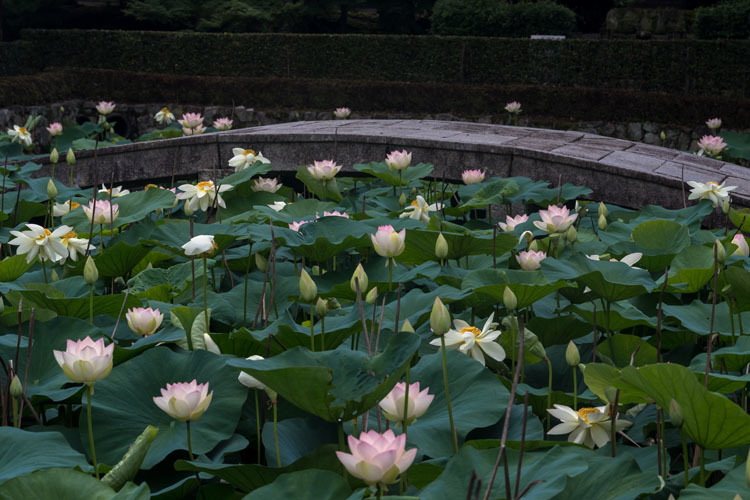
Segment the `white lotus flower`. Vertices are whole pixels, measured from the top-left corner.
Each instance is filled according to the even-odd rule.
[[[610,440],[612,425],[607,406],[591,408],[581,408],[577,412],[567,406],[555,404],[553,409],[546,409],[551,415],[563,421],[548,431],[550,435],[569,434],[567,441],[585,445],[590,448],[602,447]],[[628,421],[617,419],[615,426],[617,432],[631,425]]]
[[[32,146],[32,137],[29,131],[24,127],[20,127],[14,124],[13,129],[8,129],[7,133],[11,138],[11,142],[16,142],[23,143],[27,146]]]
[[[166,107],[165,107],[155,114],[154,118],[158,123],[163,125],[167,125],[175,121],[175,117],[173,113]]]
[[[17,254],[27,254],[26,261],[31,262],[38,256],[40,260],[55,262],[68,256],[68,250],[61,240],[61,238],[73,229],[69,226],[63,225],[51,232],[47,229],[35,224],[26,223],[27,231],[10,231],[10,234],[17,237],[7,243],[18,246]]]
[[[102,183],[102,188],[97,192],[101,193],[105,193],[109,194],[111,198],[119,197],[124,196],[131,193],[130,191],[120,186],[115,187],[110,190]]]
[[[723,182],[721,185],[714,181],[710,181],[706,183],[702,183],[695,181],[688,181],[687,184],[692,188],[688,199],[710,199],[715,208],[722,206],[726,202],[730,201],[729,191],[736,189],[738,186],[729,186],[725,187]]]
[[[417,195],[416,200],[412,201],[410,205],[406,207],[403,213],[398,217],[403,218],[409,218],[425,222],[429,222],[430,219],[429,212],[441,210],[442,206],[440,203],[428,204],[421,195]]]
[[[178,187],[182,192],[177,194],[177,199],[189,200],[188,205],[189,209],[193,212],[199,208],[203,211],[207,211],[210,206],[213,206],[215,201],[221,207],[225,209],[226,205],[220,193],[233,189],[231,184],[221,184],[217,194],[215,186],[211,180],[199,182],[197,185],[185,184]]]
[[[186,244],[182,245],[183,250],[187,256],[199,255],[205,253],[210,253],[216,250],[218,247],[214,241],[214,235],[199,235],[190,239]]]
[[[503,361],[505,358],[505,350],[495,341],[502,333],[498,330],[494,330],[498,323],[493,323],[494,312],[488,319],[481,330],[459,319],[453,319],[454,329],[449,330],[444,336],[446,349],[458,349],[484,365],[485,361],[484,356],[486,355],[498,361]],[[441,339],[437,338],[430,342],[430,345],[441,346]]]
[[[89,240],[84,238],[78,238],[77,233],[73,230],[71,230],[62,236],[60,241],[67,249],[69,258],[76,263],[78,255],[84,256],[88,247],[90,252],[94,251],[97,247],[89,244]]]
[[[232,152],[234,156],[228,162],[229,166],[234,167],[236,172],[247,168],[251,166],[256,162],[267,163],[271,161],[264,157],[261,152],[256,152],[251,149],[233,148]]]

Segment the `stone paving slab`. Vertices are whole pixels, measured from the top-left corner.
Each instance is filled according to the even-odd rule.
[[[750,169],[736,165],[665,148],[580,132],[437,120],[367,120],[308,121],[261,126],[212,134],[124,145],[103,149],[95,157],[92,151],[80,151],[74,172],[77,183],[82,186],[111,181],[133,185],[219,175],[224,171],[235,147],[258,149],[272,161],[275,172],[292,172],[312,160],[334,159],[344,166],[343,172],[350,172],[354,163],[378,160],[394,149],[407,149],[413,153],[414,161],[434,163],[436,176],[459,181],[462,170],[469,168],[486,169],[489,175],[521,175],[555,184],[559,181],[585,185],[593,189],[592,198],[634,208],[657,202],[672,209],[682,207],[682,176],[687,180],[726,182],[739,187],[733,192],[734,204],[750,207]],[[68,171],[64,166],[56,171],[61,181],[66,182]],[[46,166],[35,175],[49,176],[50,164]]]

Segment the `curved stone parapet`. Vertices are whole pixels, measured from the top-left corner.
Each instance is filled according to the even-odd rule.
[[[213,134],[125,145],[100,150],[96,155],[98,168],[94,169],[93,152],[81,152],[75,178],[79,184],[146,182],[199,175],[218,178],[226,174],[227,163],[234,148],[259,150],[272,161],[274,171],[292,171],[315,160],[334,159],[345,167],[341,172],[347,172],[353,164],[378,160],[394,149],[407,149],[413,153],[414,162],[434,163],[436,177],[459,180],[462,171],[469,168],[486,170],[489,176],[523,176],[557,185],[566,182],[591,187],[593,199],[633,208],[655,203],[670,208],[683,207],[683,196],[689,189],[683,182],[692,181],[724,183],[738,187],[732,192],[734,205],[750,207],[750,168],[666,148],[578,132],[448,121],[382,120],[343,120],[339,121],[306,121],[248,128]],[[61,180],[67,175],[58,169]]]

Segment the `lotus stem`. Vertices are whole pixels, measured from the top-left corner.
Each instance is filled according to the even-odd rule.
[[[260,466],[261,462],[261,450],[262,442],[261,437],[260,414],[260,407],[259,402],[258,389],[254,389],[255,408],[256,422],[257,449],[257,462]]]
[[[250,269],[250,262],[252,255],[252,243],[250,240],[249,245],[248,258],[248,262],[246,268],[245,280],[244,284],[243,307],[243,326],[247,327],[247,305],[248,283],[248,277]]]
[[[209,318],[207,304],[207,257],[205,253],[202,255],[204,272],[203,281],[203,304],[205,325],[206,333],[209,333]],[[191,337],[191,333],[188,333],[188,337]]]
[[[405,378],[405,393],[404,402],[403,423],[402,421],[403,429],[403,433],[406,437],[407,434],[408,418],[409,397],[410,371],[411,358],[408,359]]]
[[[277,424],[278,419],[277,418],[277,402],[275,399],[273,402],[273,427],[275,446],[275,450],[277,463],[277,467],[281,467],[280,451],[279,444]]]
[[[89,292],[89,315],[90,325],[93,325],[94,309],[94,288],[93,284],[90,284],[89,287],[90,288]]]
[[[321,316],[320,320],[321,326],[321,351],[325,351],[325,316]]]
[[[311,351],[315,353],[314,332],[314,305],[311,301],[310,306],[310,339]]]
[[[548,386],[547,405],[547,409],[552,407],[551,399],[552,401],[552,390],[553,370],[552,366],[551,361],[548,357],[544,357],[548,367]],[[546,422],[546,428],[548,432],[550,430],[551,420],[551,415],[547,411]],[[523,356],[522,352],[519,356]]]
[[[103,233],[103,224],[100,224],[100,237],[102,249],[102,251],[105,247]],[[96,201],[95,202],[96,204]]]
[[[89,440],[90,448],[94,470],[96,479],[99,479],[98,466],[96,457],[94,440],[93,433],[91,410],[91,401],[92,395],[94,391],[94,387],[93,383],[88,384],[87,397],[87,419]]]
[[[388,292],[392,292],[392,283],[393,267],[394,259],[392,258],[388,260],[389,276],[389,281]]]
[[[48,278],[47,273],[46,262],[44,259],[40,259],[41,261],[43,273],[45,284],[48,284]]]
[[[454,446],[454,452],[458,453],[457,437],[454,424],[452,408],[451,404],[447,370],[447,361],[445,341],[444,336],[441,336],[441,344],[443,375],[449,420],[451,434]]]
[[[684,477],[684,487],[687,487],[689,483],[689,463],[688,452],[687,441],[685,433],[681,430],[682,451],[683,455]]]
[[[194,455],[192,450],[191,437],[190,420],[187,420],[186,422],[187,440],[188,452],[190,460],[193,461],[195,460]]]
[[[574,406],[574,411],[577,411],[577,374],[578,366],[576,365],[577,366],[573,366],[573,386]]]
[[[401,196],[402,192],[402,187],[403,189],[402,182],[402,170],[399,170],[399,197]]]
[[[21,428],[19,427],[18,406],[18,398],[14,396],[11,396],[12,406],[13,423],[13,427],[17,428]]]
[[[705,486],[705,450],[702,448],[699,449],[700,461],[700,469],[699,482],[701,486]]]

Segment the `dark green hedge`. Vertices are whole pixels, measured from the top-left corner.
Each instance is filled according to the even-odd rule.
[[[714,6],[696,9],[693,31],[697,37],[705,39],[730,38],[747,40],[750,36],[750,0],[734,0],[722,2]]]
[[[387,81],[516,85],[544,85],[566,87],[612,88],[678,93],[685,95],[716,95],[750,97],[748,62],[750,58],[750,41],[685,41],[593,40],[573,39],[562,41],[468,37],[256,34],[225,34],[68,30],[27,30],[22,36],[35,47],[45,66],[85,67],[173,74]]]
[[[0,42],[0,75],[4,76],[8,75],[31,74],[42,70],[44,66],[44,61],[34,53],[34,45],[26,41],[18,41],[10,43]]]
[[[354,81],[321,79],[188,76],[125,72],[82,68],[78,69],[62,69],[40,75],[0,79],[0,106],[15,104],[32,105],[66,99],[109,99],[121,102],[166,104],[221,105],[241,104],[259,109],[322,110],[346,105],[362,113],[398,112],[420,114],[450,113],[461,116],[504,115],[503,109],[508,100],[522,101],[525,115],[566,122],[583,121],[650,121],[690,126],[702,123],[708,116],[721,116],[726,124],[750,124],[750,100],[721,97],[686,97],[619,89],[594,89],[532,85],[520,86],[459,84],[419,82]],[[18,88],[26,89],[21,95]]]

